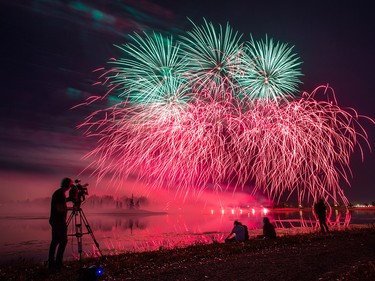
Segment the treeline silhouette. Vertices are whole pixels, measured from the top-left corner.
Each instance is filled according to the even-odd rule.
[[[85,208],[106,208],[129,209],[139,209],[145,207],[149,205],[149,200],[144,196],[140,196],[138,197],[133,195],[129,197],[129,196],[114,197],[111,195],[97,196],[99,195],[91,195],[87,197],[82,206]],[[25,206],[36,207],[49,206],[51,199],[50,197],[39,198],[22,200],[16,200],[8,202],[9,203],[5,205],[11,205],[15,206],[20,205]]]
[[[97,208],[95,207],[100,207],[105,208],[114,207],[120,209],[138,209],[145,206],[149,205],[149,202],[147,198],[143,196],[137,197],[136,197],[132,195],[131,197],[125,196],[120,197],[116,198],[110,195],[106,195],[102,196],[93,195],[86,199],[87,202],[84,204],[88,207]]]

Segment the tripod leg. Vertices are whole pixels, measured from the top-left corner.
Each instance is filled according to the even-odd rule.
[[[80,211],[81,217],[84,223],[87,230],[96,246],[101,256],[102,258],[103,256],[103,255],[99,246],[99,244],[95,238],[95,237],[92,230],[84,213],[82,209],[80,209]]]
[[[72,233],[68,234],[68,236],[75,236],[77,239],[77,244],[79,256],[80,263],[81,265],[82,255],[82,235],[83,237],[82,228],[82,219],[80,214],[78,210],[74,208],[73,208],[71,213],[67,221],[67,227],[69,227],[69,224],[72,223]],[[73,218],[74,216],[74,220]]]
[[[77,238],[77,243],[79,256],[80,262],[81,264],[82,254],[82,234],[83,236],[82,229],[82,219],[80,215],[80,213],[76,213],[76,218],[75,216],[76,222],[76,231],[75,235]]]
[[[67,222],[66,223],[68,227],[70,223],[71,222],[74,215],[74,212],[72,211],[68,218]]]

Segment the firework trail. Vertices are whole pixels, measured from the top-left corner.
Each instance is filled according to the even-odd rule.
[[[122,179],[135,174],[156,187],[168,185],[176,186],[180,192],[185,193],[193,187],[202,189],[210,184],[216,186],[229,183],[241,189],[252,181],[255,187],[253,191],[265,191],[272,198],[296,191],[301,202],[306,196],[340,199],[347,203],[344,193],[339,184],[341,178],[349,183],[348,174],[350,175],[349,159],[357,142],[357,137],[361,136],[366,140],[365,131],[358,132],[359,123],[352,114],[339,108],[336,103],[314,100],[315,92],[287,103],[279,103],[270,100],[254,103],[246,111],[232,104],[212,103],[198,103],[179,107],[153,103],[140,109],[121,107],[114,108],[105,122],[100,121],[92,125],[100,127],[100,145],[90,154],[95,156],[95,165],[100,175],[112,174],[116,178]]]
[[[106,94],[114,91],[124,100],[106,109],[94,112],[79,126],[86,129],[85,134],[98,138],[98,146],[85,156],[93,159],[91,166],[99,180],[106,176],[111,176],[114,182],[121,182],[132,175],[156,188],[173,187],[179,194],[198,193],[209,186],[218,190],[225,186],[232,186],[241,190],[250,186],[253,193],[260,191],[268,194],[269,198],[278,199],[283,195],[297,194],[300,202],[320,197],[348,203],[343,190],[340,186],[340,179],[348,183],[351,175],[349,161],[356,145],[361,148],[358,138],[363,139],[368,145],[366,133],[361,126],[356,112],[345,111],[338,106],[334,93],[328,86],[318,87],[312,94],[304,93],[298,98],[293,96],[300,81],[299,59],[286,44],[273,43],[273,39],[257,42],[240,43],[240,36],[227,25],[224,29],[220,26],[218,30],[210,23],[205,22],[201,27],[194,25],[193,30],[176,42],[157,34],[132,37],[132,43],[122,46],[126,58],[110,61],[112,68],[101,75],[108,90]],[[326,98],[319,101],[315,96],[322,91]]]

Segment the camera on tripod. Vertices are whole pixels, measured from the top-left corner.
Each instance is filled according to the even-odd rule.
[[[73,202],[75,208],[80,208],[81,203],[84,201],[85,201],[85,195],[88,195],[88,187],[87,189],[88,183],[82,185],[80,179],[76,179],[72,185],[69,191],[69,196],[67,199],[67,201],[69,201]]]

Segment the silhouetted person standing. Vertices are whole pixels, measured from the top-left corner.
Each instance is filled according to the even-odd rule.
[[[51,209],[49,222],[52,228],[52,239],[49,250],[49,258],[48,260],[50,270],[61,270],[62,264],[63,256],[68,239],[67,238],[67,227],[66,223],[67,211],[66,197],[65,192],[68,191],[73,182],[70,178],[64,178],[61,183],[61,187],[54,192],[52,196],[51,203]],[[55,256],[56,249],[58,246],[56,257]]]
[[[323,199],[320,199],[314,206],[314,210],[318,218],[322,233],[323,232],[328,232],[329,230],[326,221],[326,206],[324,203]]]

